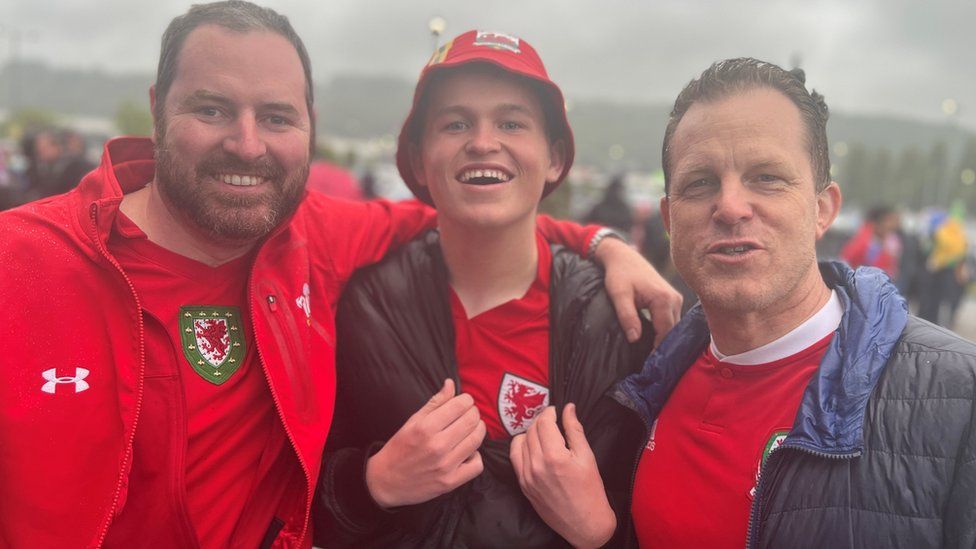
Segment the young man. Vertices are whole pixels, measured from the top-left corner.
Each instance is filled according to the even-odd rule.
[[[349,546],[526,547],[574,546],[596,547],[607,543],[626,516],[630,463],[641,429],[637,418],[605,395],[619,377],[637,368],[651,347],[648,339],[630,346],[614,318],[597,268],[566,248],[550,247],[535,229],[538,202],[567,176],[575,151],[561,93],[530,44],[505,34],[470,31],[445,44],[420,75],[412,110],[402,128],[397,156],[400,173],[418,198],[437,207],[439,231],[429,233],[353,280],[340,304],[338,341],[340,393],[334,430],[320,483],[320,524]]]
[[[784,547],[877,548],[972,547],[976,542],[976,345],[908,314],[906,303],[885,275],[876,269],[852,270],[842,263],[817,263],[815,245],[833,221],[842,203],[838,185],[830,180],[826,130],[828,111],[821,95],[806,90],[803,74],[753,59],[731,59],[714,64],[679,94],[665,134],[663,156],[667,192],[660,209],[672,240],[671,252],[679,272],[701,299],[649,359],[642,372],[621,383],[618,400],[635,408],[652,428],[636,473],[632,514],[641,547]]]
[[[71,192],[0,214],[0,314],[3,373],[0,394],[0,541],[11,547],[134,547],[310,546],[309,510],[334,407],[334,306],[351,273],[433,224],[433,213],[418,204],[351,204],[304,192],[313,135],[313,101],[309,59],[302,42],[284,16],[243,1],[197,5],[172,21],[164,34],[156,83],[149,93],[155,121],[155,139],[121,139],[108,142],[101,166]]]

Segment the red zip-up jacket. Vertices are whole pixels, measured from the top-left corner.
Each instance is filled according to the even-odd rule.
[[[0,214],[0,427],[0,547],[98,547],[125,504],[134,436],[139,423],[145,361],[140,296],[105,246],[123,194],[140,188],[153,178],[152,144],[148,139],[120,138],[107,143],[101,164],[71,192]],[[309,513],[323,448],[332,418],[335,391],[334,308],[345,282],[356,268],[376,261],[386,252],[434,224],[434,212],[418,203],[350,203],[308,192],[295,214],[261,242],[248,282],[248,302],[254,340],[278,416],[305,475],[304,493],[283,498],[285,509],[277,515],[284,523],[275,541],[275,547],[310,547]],[[582,250],[593,231],[543,220],[543,232]],[[307,302],[295,301],[309,285]]]

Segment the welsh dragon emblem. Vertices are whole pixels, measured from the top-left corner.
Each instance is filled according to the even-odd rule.
[[[180,308],[180,329],[183,352],[193,369],[202,377],[213,384],[220,385],[232,376],[242,364],[245,356],[245,340],[242,327],[239,307],[227,307],[189,306]]]

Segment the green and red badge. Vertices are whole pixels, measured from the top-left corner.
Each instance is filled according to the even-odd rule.
[[[180,329],[183,352],[193,369],[204,379],[218,386],[228,380],[243,363],[245,355],[245,340],[239,307],[229,306],[188,306],[180,308]]]

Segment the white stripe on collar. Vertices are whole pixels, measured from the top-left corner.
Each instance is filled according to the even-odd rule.
[[[720,353],[712,339],[710,343],[710,349],[713,355],[721,362],[740,365],[754,365],[770,363],[793,355],[810,347],[828,335],[835,331],[843,316],[843,310],[835,291],[831,289],[831,295],[828,301],[818,312],[791,331],[777,339],[760,347],[736,355],[726,356]]]

